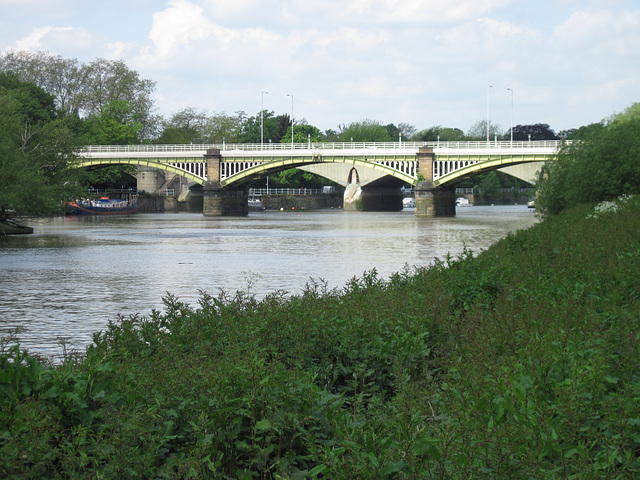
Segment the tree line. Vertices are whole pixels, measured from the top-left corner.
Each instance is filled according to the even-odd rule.
[[[210,113],[193,107],[186,107],[166,117],[157,114],[152,96],[156,86],[156,81],[143,78],[121,60],[96,59],[89,63],[53,55],[47,52],[9,51],[0,56],[0,72],[15,74],[20,80],[34,84],[53,96],[56,114],[61,117],[70,116],[78,122],[76,129],[79,139],[87,144],[181,143],[260,143],[263,138],[265,142],[280,143],[291,141],[291,118],[289,114],[278,114],[267,109],[252,116],[243,111]],[[460,128],[435,126],[420,130],[408,123],[388,124],[375,120],[366,119],[338,125],[333,129],[322,131],[302,118],[294,120],[294,142],[322,141],[387,142],[402,140],[409,141],[454,141],[481,140],[486,138],[486,120],[477,121],[465,134]],[[572,132],[561,132],[557,134],[546,124],[520,125],[513,128],[513,140],[546,140],[571,137]],[[505,140],[511,137],[510,129],[504,133],[498,124],[490,124],[490,137]]]

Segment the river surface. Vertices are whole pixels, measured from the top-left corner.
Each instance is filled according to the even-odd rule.
[[[466,247],[476,252],[483,250],[510,232],[530,226],[537,221],[533,211],[524,206],[458,208],[456,217],[416,218],[412,209],[387,213],[329,210],[301,212],[258,212],[242,218],[212,218],[193,213],[167,214],[142,214],[117,217],[63,217],[28,223],[34,227],[34,235],[0,237],[0,338],[19,327],[26,330],[19,334],[20,344],[32,352],[57,358],[62,350],[59,339],[66,338],[67,348],[82,350],[90,343],[94,332],[105,329],[109,320],[116,320],[118,315],[149,314],[153,309],[164,310],[162,299],[168,292],[196,307],[200,289],[216,297],[222,289],[231,295],[240,290],[261,297],[278,289],[293,295],[301,293],[310,279],[326,281],[330,288],[342,288],[349,279],[375,269],[383,279],[406,266],[425,266],[449,253],[455,256]]]

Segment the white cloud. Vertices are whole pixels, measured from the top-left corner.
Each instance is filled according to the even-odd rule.
[[[72,31],[73,27],[60,27],[44,26],[46,27],[35,28],[27,37],[17,40],[14,47],[17,50],[37,50],[42,48],[43,41],[48,35],[53,33],[68,32]]]

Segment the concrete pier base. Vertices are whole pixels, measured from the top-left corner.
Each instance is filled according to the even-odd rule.
[[[455,187],[443,188],[437,189],[433,187],[433,183],[428,181],[419,182],[415,188],[415,216],[455,216],[455,203],[456,199],[455,192]]]
[[[247,216],[249,211],[248,208],[248,192],[246,188],[240,189],[223,189],[219,182],[208,182],[203,189],[203,216]]]

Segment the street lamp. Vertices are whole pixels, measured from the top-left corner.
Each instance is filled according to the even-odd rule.
[[[261,107],[261,113],[260,111],[261,117],[261,147],[262,149],[264,138],[264,124],[263,120],[264,102],[264,94],[269,94],[269,92],[263,91],[261,93],[261,100],[262,98]]]
[[[510,130],[511,132],[510,138],[511,148],[513,145],[513,90],[512,88],[508,88],[506,89],[510,92],[511,102],[511,116],[510,120],[511,126]]]
[[[491,142],[490,141],[490,89],[494,86],[490,85],[489,84],[487,91],[487,143]]]
[[[293,112],[294,98],[293,94],[286,94],[286,96],[290,96],[291,98],[291,146],[292,150],[294,147],[294,140],[293,133],[294,119]]]

